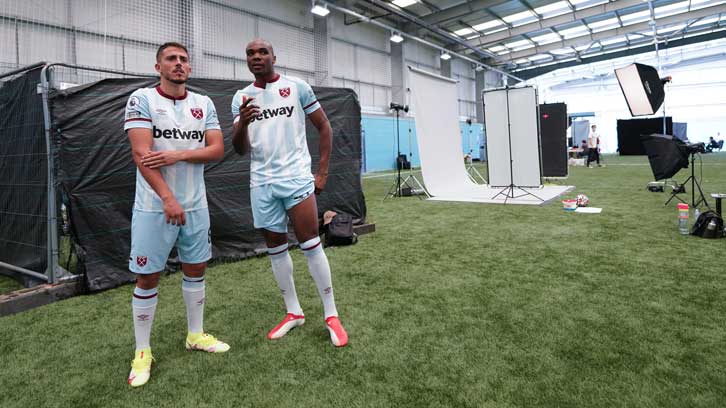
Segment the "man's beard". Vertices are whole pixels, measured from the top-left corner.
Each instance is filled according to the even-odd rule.
[[[173,75],[164,75],[165,79],[166,79],[170,82],[180,85],[180,84],[184,84],[188,81],[188,77],[183,79],[177,79],[173,77],[171,76]]]

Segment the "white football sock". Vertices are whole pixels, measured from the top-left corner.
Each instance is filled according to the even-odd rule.
[[[303,251],[307,259],[309,271],[316,285],[323,304],[324,310],[325,318],[338,315],[334,299],[332,283],[331,273],[327,257],[324,251],[319,237],[317,237],[300,244],[300,247]]]
[[[188,325],[188,331],[191,333],[203,333],[203,328],[204,307],[205,299],[205,287],[204,276],[198,277],[190,277],[183,274],[182,287],[182,291],[186,309]]]
[[[137,351],[150,347],[150,336],[158,300],[158,288],[155,288],[146,290],[136,287],[133,292],[132,303],[132,308],[136,346]]]
[[[304,315],[299,303],[295,287],[293,276],[293,263],[288,251],[288,244],[284,244],[280,246],[272,248],[268,248],[268,252],[272,267],[272,271],[284,300],[286,306],[287,312],[297,315]]]

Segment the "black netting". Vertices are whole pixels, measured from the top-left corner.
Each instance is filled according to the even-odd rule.
[[[107,79],[52,94],[51,101],[53,130],[59,139],[59,180],[69,202],[71,234],[79,256],[79,264],[85,270],[89,290],[100,290],[133,280],[133,275],[127,269],[130,244],[130,221],[133,202],[136,170],[130,151],[130,145],[123,130],[124,110],[128,96],[136,89],[155,85],[156,79]],[[190,90],[210,96],[216,106],[225,138],[225,156],[223,160],[206,166],[205,177],[212,226],[213,260],[238,259],[253,255],[264,246],[261,236],[253,228],[249,197],[249,158],[242,158],[234,153],[231,143],[231,117],[229,110],[232,94],[249,83],[234,81],[194,79],[188,83]],[[333,127],[334,138],[329,180],[325,192],[317,198],[320,215],[326,210],[346,212],[361,220],[365,219],[366,209],[360,180],[361,158],[360,125],[360,107],[355,93],[349,89],[313,88]],[[318,132],[308,120],[308,145],[315,164],[318,158]]]
[[[42,98],[37,89],[40,79],[40,67],[11,77],[5,78],[0,83],[0,261],[40,273],[45,273],[47,262],[47,159]],[[0,267],[0,273],[15,277],[22,281],[23,277],[14,272]]]

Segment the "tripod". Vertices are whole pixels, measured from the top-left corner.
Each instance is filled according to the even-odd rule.
[[[531,195],[540,201],[544,201],[543,199],[532,193],[514,184],[513,173],[512,145],[511,136],[511,120],[509,104],[509,88],[507,88],[506,96],[507,114],[507,132],[509,147],[510,180],[510,184],[503,189],[491,198],[493,199],[502,194],[505,198],[504,203],[505,205],[509,199],[519,198],[524,196]],[[523,192],[523,194],[515,195],[514,193],[515,188]]]
[[[686,185],[690,180],[691,186],[692,199],[691,204],[692,208],[697,208],[702,202],[705,206],[710,208],[709,204],[708,204],[701,187],[699,183],[694,174],[695,168],[695,152],[691,152],[691,173],[689,177],[681,184],[679,188],[674,188],[670,198],[666,201],[664,205],[667,206],[671,200],[676,199],[683,203],[688,203],[680,198],[677,194],[684,192],[682,186]],[[695,199],[695,190],[697,187],[699,194],[699,199],[697,202]]]
[[[411,194],[418,195],[425,195],[430,198],[431,196],[422,184],[416,177],[413,172],[412,166],[409,166],[409,173],[406,177],[401,183],[401,186],[405,186],[410,189]],[[412,145],[412,133],[410,125],[408,129],[409,145],[409,156],[411,159],[411,163],[413,160],[413,152],[411,152]],[[414,183],[413,187],[409,182],[410,183]],[[418,185],[418,189],[414,188]]]
[[[394,183],[389,189],[384,198],[384,202],[388,197],[400,197],[413,195],[419,191],[423,191],[424,195],[430,196],[412,172],[411,166],[409,164],[409,175],[404,179],[401,178],[401,170],[404,164],[401,160],[400,137],[400,130],[399,121],[400,111],[408,112],[408,106],[391,103],[390,105],[390,109],[395,111],[396,137],[397,154],[396,159],[397,174]],[[411,132],[409,128],[409,148],[411,145]],[[416,190],[414,185],[410,182],[416,183],[420,190]],[[412,155],[410,151],[408,155]]]
[[[473,161],[473,151],[474,150],[470,149],[466,161],[466,170],[468,175],[472,182],[479,184],[487,184],[487,181],[481,174],[474,166]],[[472,120],[467,118],[466,122],[469,128],[468,129],[469,135],[468,142],[471,143],[472,125]]]

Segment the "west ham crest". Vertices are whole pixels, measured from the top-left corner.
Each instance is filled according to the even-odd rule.
[[[291,91],[289,87],[285,88],[280,88],[279,91],[280,95],[284,98],[286,98],[289,96],[290,96]]]
[[[203,118],[203,110],[200,108],[191,108],[191,113],[194,118],[200,120]]]
[[[138,266],[143,268],[147,263],[147,256],[137,256],[136,258],[136,262]]]

